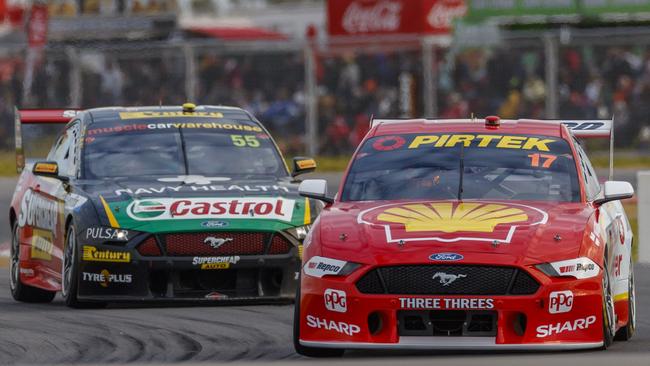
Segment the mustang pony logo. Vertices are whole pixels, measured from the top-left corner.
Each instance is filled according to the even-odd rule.
[[[464,274],[459,274],[457,275],[453,274],[449,274],[442,272],[437,272],[433,275],[432,279],[440,278],[440,282],[443,286],[447,286],[451,284],[460,278],[464,278],[468,276]]]
[[[496,241],[506,244],[510,242],[518,226],[530,226],[546,223],[548,217],[547,213],[534,207],[515,203],[492,202],[467,200],[463,202],[455,202],[445,201],[400,203],[384,205],[365,210],[358,215],[357,222],[373,226],[381,225],[384,229],[388,243],[412,241],[428,241],[435,240],[444,242],[467,241],[481,241],[492,242]]]
[[[217,249],[227,242],[233,241],[233,239],[231,238],[223,238],[207,237],[204,239],[204,243],[206,243],[210,246],[215,249]]]

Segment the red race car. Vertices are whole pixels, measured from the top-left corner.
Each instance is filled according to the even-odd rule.
[[[300,195],[325,201],[326,206],[305,240],[300,290],[297,295],[294,323],[294,345],[299,354],[318,357],[339,356],[347,349],[406,349],[551,350],[608,347],[614,339],[628,340],[635,328],[634,286],[631,254],[632,232],[620,200],[634,196],[631,184],[609,180],[601,185],[577,137],[609,137],[613,121],[566,121],[502,120],[491,116],[484,120],[376,120],[351,161],[336,198],[329,197],[324,180],[304,180],[299,187]]]

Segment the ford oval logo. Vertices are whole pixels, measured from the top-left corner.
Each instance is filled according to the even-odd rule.
[[[429,259],[435,261],[457,261],[461,260],[465,257],[464,256],[456,253],[437,253],[430,255]]]
[[[205,221],[201,223],[201,226],[207,228],[217,228],[224,227],[228,226],[229,223],[224,221]]]

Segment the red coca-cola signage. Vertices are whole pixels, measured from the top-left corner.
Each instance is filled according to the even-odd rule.
[[[39,47],[44,46],[47,42],[48,20],[48,7],[44,4],[34,4],[31,9],[28,22],[27,23],[27,29],[28,43],[30,47]]]
[[[467,9],[464,0],[328,0],[328,24],[329,34],[334,36],[347,35],[384,35],[407,34],[432,34],[437,35],[450,33],[452,25],[454,19],[465,15]]]

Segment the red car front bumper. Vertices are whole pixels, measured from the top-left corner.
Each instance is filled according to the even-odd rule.
[[[300,343],[305,346],[327,348],[364,349],[503,349],[507,350],[528,349],[572,349],[595,348],[602,346],[603,340],[601,280],[600,276],[585,280],[565,279],[552,279],[534,270],[519,268],[526,271],[539,283],[539,287],[532,295],[504,295],[498,296],[379,294],[361,293],[356,282],[373,268],[363,268],[346,277],[328,276],[317,278],[303,273],[301,288],[299,324],[300,328]]]

